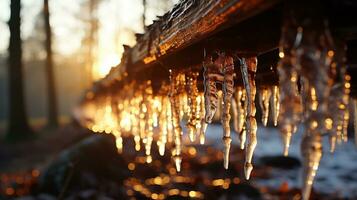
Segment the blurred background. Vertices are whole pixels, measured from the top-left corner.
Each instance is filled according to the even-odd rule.
[[[67,122],[74,107],[83,93],[93,82],[105,76],[112,66],[119,64],[123,50],[123,44],[131,46],[135,44],[135,33],[143,33],[143,19],[146,25],[151,24],[157,15],[161,15],[168,11],[179,0],[133,0],[129,1],[123,0],[64,0],[62,1],[49,1],[50,22],[52,31],[53,71],[58,101],[58,114],[62,123]],[[21,33],[23,53],[24,85],[26,108],[31,124],[37,126],[43,126],[46,121],[47,112],[46,73],[45,67],[46,53],[45,43],[46,39],[45,24],[43,14],[44,1],[34,0],[21,0]],[[10,32],[7,24],[10,17],[10,0],[0,0],[0,7],[0,129],[3,134],[8,111],[8,86],[7,63]],[[143,16],[144,6],[145,2],[145,16]]]

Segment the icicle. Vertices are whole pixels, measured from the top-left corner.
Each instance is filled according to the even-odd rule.
[[[152,104],[151,102],[152,111],[153,127],[158,127],[159,121],[159,113],[160,113],[162,108],[161,103],[161,101],[160,101],[158,96],[155,96],[153,99]]]
[[[132,131],[134,138],[135,145],[135,149],[136,151],[140,151],[141,146],[140,141],[140,129],[139,125],[140,121],[140,110],[137,108],[140,108],[140,104],[141,100],[140,96],[137,94],[136,93],[135,98],[134,97],[131,101],[131,114],[133,117],[133,127]]]
[[[212,57],[209,57],[208,61],[204,62],[204,69],[205,107],[206,111],[205,116],[205,122],[203,125],[204,130],[209,122],[210,124],[217,110],[218,98],[216,85],[218,81],[223,84],[223,112],[221,116],[221,119],[223,127],[223,138],[222,138],[225,147],[224,152],[224,166],[227,170],[228,166],[229,154],[231,141],[230,132],[230,124],[229,126],[230,118],[230,106],[233,93],[233,77],[234,69],[233,58],[228,56],[221,52],[217,52],[218,57],[213,62]]]
[[[348,109],[350,88],[350,75],[346,74],[345,53],[345,49],[344,45],[341,41],[337,40],[336,43],[337,50],[328,52],[333,58],[332,62],[330,66],[330,71],[329,75],[333,77],[334,81],[333,85],[331,87],[330,95],[331,94],[328,98],[328,117],[325,121],[325,128],[329,134],[330,146],[330,153],[334,152],[336,146],[336,142],[341,143],[342,141],[347,139],[347,132],[345,132],[345,119],[349,117]],[[347,126],[346,130],[347,131]]]
[[[307,132],[302,144],[302,148],[304,160],[304,176],[303,199],[307,200],[309,198],[313,181],[317,171],[322,154],[321,133],[326,132],[326,120],[329,121],[327,115],[328,99],[330,92],[331,86],[329,85],[332,81],[328,74],[331,58],[330,54],[326,51],[322,54],[321,50],[314,46],[303,46],[298,50],[305,53],[296,57],[299,63],[300,61],[303,68],[302,69],[302,89],[304,97],[305,109],[305,127]]]
[[[177,73],[175,78],[176,80],[177,93],[179,100],[178,99],[180,115],[180,120],[182,120],[184,115],[189,113],[190,106],[189,108],[188,103],[188,97],[186,91],[186,77],[184,73]]]
[[[267,126],[268,119],[269,113],[269,103],[271,95],[271,90],[269,88],[265,87],[259,90],[259,102],[262,113],[262,122],[264,126]]]
[[[278,125],[278,121],[279,115],[280,105],[279,101],[280,101],[279,87],[278,86],[274,86],[272,87],[271,104],[270,102],[271,106],[272,114],[274,126],[276,126]]]
[[[146,116],[147,108],[145,103],[144,102],[144,96],[142,96],[142,100],[140,104],[140,111],[139,118],[140,116],[139,127],[139,132],[141,140],[145,137],[146,133],[145,134],[146,130]],[[143,90],[142,92],[144,92]]]
[[[198,109],[199,111],[198,104],[198,94],[199,94],[197,86],[197,78],[199,74],[196,72],[190,72],[188,76],[186,76],[186,91],[188,99],[189,110],[188,115],[188,120],[186,126],[187,127],[190,140],[193,142],[195,141],[196,137],[197,116],[199,116]]]
[[[247,111],[246,124],[246,128],[248,135],[248,140],[246,152],[246,157],[244,169],[245,174],[245,178],[248,180],[250,177],[251,172],[253,168],[252,161],[253,156],[254,152],[257,142],[256,133],[257,129],[257,125],[255,117],[256,109],[254,101],[255,101],[256,90],[255,79],[255,75],[257,64],[257,58],[255,57],[244,59],[243,57],[242,62],[241,69],[243,81],[246,93]]]
[[[224,77],[220,74],[220,70],[218,65],[217,64],[213,62],[211,57],[210,56],[208,61],[204,62],[203,66],[204,68],[204,86],[205,108],[205,122],[204,127],[207,124],[211,123],[214,116],[216,112],[218,104],[218,93],[216,85],[216,82],[222,82],[224,81]]]
[[[282,34],[281,50],[282,58],[279,68],[281,94],[281,111],[280,116],[279,125],[283,125],[281,130],[289,133],[296,128],[296,122],[300,120],[300,109],[293,109],[301,106],[300,101],[296,94],[296,81],[299,74],[300,76],[301,94],[304,105],[304,123],[306,131],[303,139],[301,148],[304,159],[303,165],[304,167],[304,183],[302,196],[304,200],[308,200],[310,195],[311,189],[322,154],[321,134],[327,132],[326,125],[330,126],[331,119],[328,115],[328,111],[329,97],[334,80],[331,74],[331,63],[335,53],[331,35],[324,17],[317,17],[316,13],[322,13],[321,10],[311,8],[321,8],[320,2],[313,2],[313,6],[307,8],[297,1],[292,1],[290,5],[289,15],[284,17],[284,26]]]
[[[151,163],[152,159],[151,154],[151,147],[153,139],[153,134],[154,118],[156,117],[152,109],[153,109],[153,102],[154,100],[152,94],[153,96],[153,92],[151,86],[151,81],[149,81],[147,82],[147,86],[145,89],[144,103],[146,104],[146,109],[147,107],[146,114],[146,122],[145,126],[146,134],[144,138],[145,149],[146,159],[147,157],[146,161],[147,163]]]
[[[310,195],[312,186],[322,155],[322,151],[321,136],[319,133],[309,130],[304,135],[301,146],[302,153],[303,159],[303,185],[302,194],[303,200],[308,200]],[[311,125],[314,127],[313,123]]]
[[[297,129],[297,124],[301,121],[302,113],[302,105],[301,98],[298,92],[297,84],[298,78],[298,74],[300,71],[300,66],[295,64],[296,57],[294,49],[294,45],[301,42],[303,28],[299,27],[296,29],[292,28],[289,20],[287,20],[288,23],[283,27],[282,38],[280,42],[280,48],[279,57],[281,58],[278,64],[278,68],[280,89],[280,105],[279,122],[279,126],[284,146],[284,155],[287,156],[291,138],[293,133],[295,133]],[[276,107],[273,111],[278,109]]]
[[[164,105],[167,103],[170,103],[166,101],[167,97],[161,97],[161,101],[162,109],[159,116],[160,129],[160,133],[159,139],[157,142],[158,147],[159,151],[159,153],[162,157],[165,153],[165,146],[167,142],[168,128],[167,112],[168,112],[167,108],[168,107]]]
[[[229,155],[231,142],[230,123],[230,109],[233,92],[233,87],[234,83],[233,79],[234,69],[233,57],[229,57],[225,56],[223,62],[224,62],[223,71],[224,76],[223,89],[223,112],[221,120],[222,120],[223,129],[224,131],[222,140],[223,140],[225,146],[224,155],[224,165],[225,169],[228,169],[229,161]]]
[[[172,110],[170,100],[171,99],[167,98],[166,99],[165,103],[167,112],[166,114],[167,122],[167,132],[168,130],[167,141],[170,143],[174,142],[173,141],[173,134],[174,136],[173,130],[174,132],[172,121]]]
[[[198,127],[197,128],[198,132],[199,130],[199,141],[202,146],[205,142],[205,132],[207,127],[207,123],[205,121],[205,99],[204,94],[200,94],[200,114],[199,112],[200,118],[200,122]]]
[[[174,133],[174,148],[172,151],[172,156],[175,163],[176,169],[179,173],[181,169],[182,156],[181,158],[182,134],[182,129],[180,125],[180,108],[181,104],[180,104],[179,87],[180,83],[179,76],[173,76],[171,69],[170,71],[170,91],[169,93],[171,106],[172,114],[172,122]]]

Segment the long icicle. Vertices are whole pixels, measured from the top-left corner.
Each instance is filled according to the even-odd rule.
[[[132,131],[134,138],[135,146],[135,150],[138,151],[139,151],[141,147],[140,144],[140,134],[139,130],[140,116],[140,110],[136,108],[140,108],[140,101],[139,97],[136,97],[131,100],[132,109],[131,110],[131,114],[134,118],[133,128]]]
[[[216,80],[220,78],[220,76],[216,70],[213,62],[211,57],[208,57],[208,61],[203,62],[204,72],[204,88],[205,110],[205,118],[202,120],[201,135],[205,136],[204,135],[206,131],[208,124],[211,123],[215,113],[216,113],[218,101],[217,89],[216,84]]]
[[[188,116],[188,120],[186,125],[188,132],[190,141],[193,142],[196,140],[196,132],[197,132],[196,128],[197,124],[197,114],[199,109],[197,105],[199,92],[197,86],[197,82],[198,72],[190,72],[186,78],[186,91],[188,98],[189,111]]]
[[[250,57],[252,58],[242,59],[243,62],[241,66],[241,70],[247,98],[246,101],[248,102],[247,107],[246,128],[248,136],[248,141],[246,151],[246,157],[244,169],[245,174],[245,178],[248,180],[250,177],[251,172],[253,168],[252,161],[253,156],[255,148],[257,144],[256,132],[257,130],[257,125],[255,117],[256,110],[254,101],[255,101],[256,90],[255,79],[254,75],[255,75],[257,64],[257,57]]]
[[[229,161],[229,155],[231,143],[232,139],[231,140],[230,125],[230,110],[231,102],[233,94],[234,82],[233,80],[234,68],[233,58],[228,56],[224,56],[224,65],[223,72],[224,76],[223,89],[223,112],[221,120],[222,120],[223,130],[224,131],[222,139],[225,147],[224,152],[224,165],[225,169],[228,169]]]
[[[286,20],[282,32],[282,37],[280,43],[280,48],[279,57],[281,58],[278,64],[279,81],[280,89],[280,102],[279,125],[280,133],[282,137],[284,148],[283,152],[286,157],[288,154],[292,135],[296,132],[298,123],[301,121],[302,115],[302,103],[301,97],[298,91],[298,87],[297,83],[298,79],[298,74],[300,71],[300,67],[294,63],[296,51],[294,49],[295,44],[300,43],[302,36],[303,29],[301,27],[294,29],[293,25],[290,20]]]
[[[223,78],[218,67],[213,61],[211,56],[208,56],[204,62],[203,61],[204,75],[204,88],[205,110],[205,117],[203,121],[202,120],[201,134],[205,135],[204,134],[206,130],[208,124],[211,123],[214,116],[217,110],[218,102],[218,94],[216,83],[217,81],[222,82],[223,82]]]
[[[151,163],[152,161],[151,151],[151,147],[153,139],[153,136],[154,114],[152,106],[153,102],[153,93],[151,85],[151,81],[147,81],[147,85],[145,89],[145,99],[144,101],[146,105],[146,123],[145,127],[146,131],[146,135],[144,139],[145,148],[146,160],[147,163]]]
[[[157,140],[157,144],[159,151],[159,153],[162,157],[165,153],[165,147],[167,142],[168,130],[168,125],[166,125],[170,122],[168,121],[166,116],[168,111],[167,108],[166,103],[168,103],[170,102],[166,102],[167,97],[161,97],[161,101],[162,109],[159,116],[160,130],[160,134],[158,142]]]
[[[327,132],[325,122],[331,120],[328,115],[328,102],[334,80],[331,74],[331,65],[335,52],[333,51],[334,47],[331,34],[323,18],[316,18],[308,23],[304,23],[306,19],[304,7],[299,7],[304,16],[300,23],[305,27],[296,27],[301,37],[301,42],[295,44],[293,49],[296,53],[293,58],[296,62],[297,66],[301,67],[300,75],[301,77],[301,91],[304,103],[304,124],[307,136],[306,135],[307,144],[302,146],[302,150],[304,157],[303,165],[305,170],[303,174],[304,180],[303,195],[303,200],[308,200],[310,195],[312,184],[322,156],[322,145],[321,140],[322,134]],[[311,15],[314,16],[316,11],[314,10],[307,10],[307,16]]]
[[[172,156],[175,163],[176,169],[179,173],[181,170],[181,165],[182,159],[181,155],[182,141],[182,129],[180,125],[180,98],[178,92],[179,88],[179,80],[176,80],[180,77],[174,75],[170,69],[170,94],[169,92],[172,114],[172,121],[174,133],[174,148],[172,151]]]
[[[219,99],[216,83],[223,83],[223,99],[222,97],[223,105],[222,113],[220,113],[222,123],[223,127],[223,137],[222,139],[225,147],[224,150],[224,166],[227,170],[228,167],[230,147],[231,143],[230,128],[230,109],[233,92],[233,81],[234,67],[233,58],[227,55],[223,52],[216,52],[217,58],[213,61],[211,56],[207,58],[204,63],[204,77],[205,111],[205,123],[203,124],[203,128],[206,128],[207,124],[211,123],[217,109]]]

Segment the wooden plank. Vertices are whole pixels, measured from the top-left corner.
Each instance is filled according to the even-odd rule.
[[[158,61],[159,59],[200,41],[217,32],[225,29],[244,20],[272,7],[277,4],[280,0],[210,0],[185,0],[178,4],[168,13],[148,27],[148,31],[143,36],[138,36],[137,44],[131,50],[131,57],[130,59],[131,67],[139,68],[148,66]]]

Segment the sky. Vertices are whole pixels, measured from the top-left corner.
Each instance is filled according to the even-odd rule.
[[[127,44],[131,46],[135,44],[135,38],[132,32],[142,32],[141,18],[143,9],[142,0],[103,0],[98,9],[98,13],[100,26],[98,34],[99,38],[98,45],[97,59],[94,65],[94,71],[98,78],[103,77],[110,69],[110,67],[119,63],[123,50],[122,45]],[[81,40],[84,35],[84,24],[77,18],[83,10],[80,3],[86,0],[50,0],[51,25],[54,36],[54,52],[64,55],[70,55],[76,52],[81,47]],[[22,20],[22,39],[24,40],[32,34],[37,17],[41,11],[43,0],[22,0],[22,8],[21,12]],[[10,0],[0,0],[0,55],[7,52],[9,36],[9,30],[7,24],[10,14]],[[147,0],[148,6],[146,17],[146,24],[151,24],[156,15],[161,15],[167,11],[177,0]],[[168,2],[169,7],[163,9],[159,2]]]

